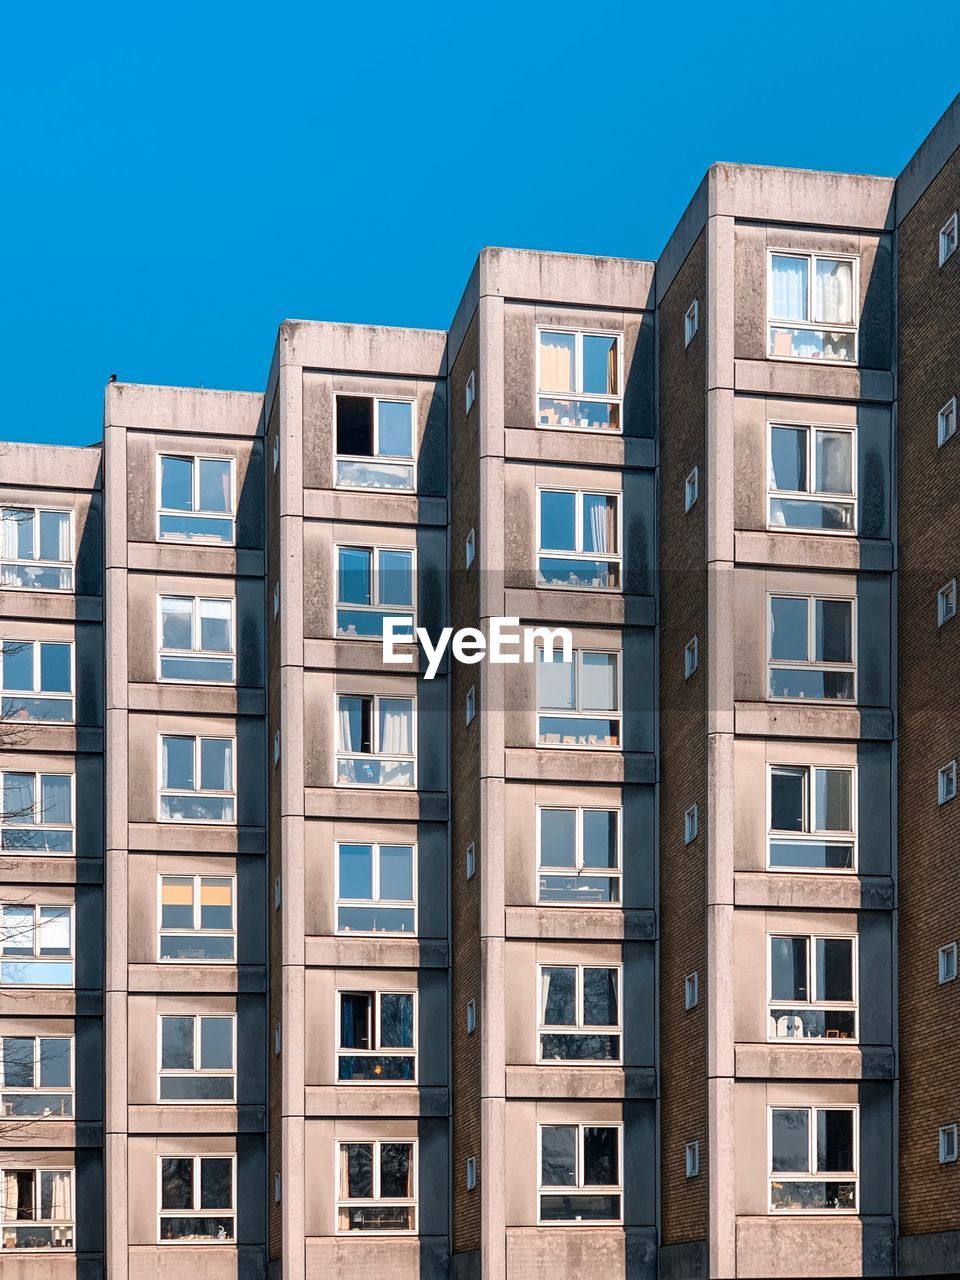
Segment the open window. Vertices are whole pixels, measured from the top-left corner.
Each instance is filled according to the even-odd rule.
[[[855,937],[792,935],[770,935],[768,939],[769,957],[769,998],[768,1039],[825,1040],[854,1041],[858,1034],[857,967],[857,941]]]
[[[337,746],[336,783],[342,786],[372,786],[414,788],[416,784],[415,724],[415,699],[372,695],[339,694],[337,698]]]
[[[339,997],[338,1081],[354,1083],[361,1082],[408,1083],[416,1080],[416,993],[395,991],[340,991]]]
[[[4,1251],[73,1250],[75,1246],[74,1172],[73,1168],[27,1167],[7,1164],[0,1168],[0,1182],[2,1186],[2,1219],[0,1223],[0,1247]]]
[[[336,400],[336,481],[337,487],[413,490],[415,486],[414,443],[414,402],[410,400],[370,396],[337,395]]]

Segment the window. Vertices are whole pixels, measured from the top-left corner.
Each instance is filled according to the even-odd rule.
[[[196,823],[231,823],[236,822],[234,764],[235,740],[231,738],[160,735],[160,773],[159,820]]]
[[[540,1061],[619,1062],[621,1054],[620,1031],[620,969],[616,967],[543,965],[539,967],[540,987],[539,1009],[540,1013],[539,1040]]]
[[[236,678],[235,657],[234,603],[232,599],[162,596],[158,596],[160,637],[158,679],[164,681],[211,683],[234,683]]]
[[[475,558],[475,531],[472,527],[467,536],[465,543],[465,566],[468,570],[473,563]]]
[[[938,626],[942,626],[946,622],[956,616],[957,608],[957,586],[956,579],[953,579],[939,590],[937,598]]]
[[[279,1171],[275,1171],[274,1176],[274,1202],[278,1204],[281,1202],[281,1175]]]
[[[955,759],[938,769],[938,804],[942,805],[954,799],[957,793],[957,767]]]
[[[957,960],[957,943],[953,942],[939,948],[938,957],[938,981],[940,985],[956,980],[958,971]]]
[[[344,786],[375,786],[413,788],[416,784],[415,730],[414,699],[371,695],[339,694],[337,700],[337,784]]]
[[[857,1141],[857,1108],[800,1107],[796,1108],[770,1108],[770,1213],[856,1212],[858,1206]]]
[[[336,844],[337,868],[337,932],[342,933],[416,934],[416,846],[409,844],[341,843]]]
[[[465,413],[468,415],[475,401],[475,371],[472,370],[466,382],[465,389]]]
[[[277,875],[274,881],[274,906],[277,911],[280,908],[282,899],[282,883],[281,876]]]
[[[276,1023],[274,1030],[274,1056],[279,1057],[281,1053],[282,1043],[281,1023]]]
[[[939,264],[941,267],[956,250],[958,241],[958,223],[957,214],[955,211],[940,230],[938,240],[938,252]]]
[[[855,477],[856,438],[854,429],[785,424],[769,424],[769,469],[768,528],[808,530],[820,533],[854,533],[856,528]]]
[[[700,1144],[698,1140],[685,1144],[685,1178],[693,1178],[698,1176],[700,1171]]]
[[[160,1191],[159,1242],[201,1242],[226,1243],[235,1240],[235,1158],[231,1156],[160,1156]]]
[[[74,778],[71,774],[1,771],[0,779],[0,849],[9,852],[27,852],[69,854],[74,853]]]
[[[276,617],[279,615],[280,607],[280,585],[278,581],[274,586],[273,595],[273,616]]]
[[[698,667],[698,637],[694,636],[686,645],[684,651],[684,673],[685,679],[688,679],[694,674]]]
[[[408,625],[409,641],[413,640],[414,618],[414,554],[412,550],[339,546],[337,550],[337,635],[343,637],[369,637],[382,638],[385,618],[403,618]]]
[[[770,982],[768,1039],[855,1040],[857,1036],[856,940],[852,937],[772,936],[768,937],[770,965]]]
[[[378,992],[339,992],[338,1080],[342,1082],[414,1082],[416,1074],[416,998],[413,992],[382,991]]]
[[[939,1149],[939,1160],[940,1164],[956,1162],[958,1154],[958,1126],[954,1123],[940,1128],[938,1145]]]
[[[537,422],[539,427],[621,432],[621,338],[619,334],[540,329],[538,333],[537,379],[538,383]]]
[[[476,1031],[477,1019],[476,1000],[472,999],[467,1003],[466,1014],[466,1025],[467,1035],[472,1034]]]
[[[160,501],[158,509],[158,540],[230,544],[235,543],[235,466],[234,459],[160,454],[159,459],[159,481]]]
[[[465,855],[465,864],[466,878],[469,880],[474,876],[476,868],[476,856],[475,845],[472,841],[467,847]]]
[[[768,866],[773,870],[849,871],[856,867],[856,772],[852,769],[777,764],[770,767]]]
[[[274,731],[273,742],[273,762],[275,766],[279,763],[280,755],[280,730],[278,729]]]
[[[621,584],[619,494],[560,490],[538,489],[538,586],[584,589],[619,589]]]
[[[957,412],[956,397],[951,397],[941,408],[938,413],[937,432],[938,446],[942,447],[957,431]]]
[[[235,958],[236,936],[235,900],[237,894],[235,877],[164,875],[159,877],[160,901],[159,956],[160,961],[177,961],[186,962],[209,961],[232,962]]]
[[[685,811],[684,818],[684,840],[685,844],[690,844],[696,839],[699,832],[699,822],[698,805],[695,804]]]
[[[72,986],[74,981],[73,946],[73,907],[65,904],[40,905],[0,903],[0,986]]]
[[[545,660],[544,649],[538,651],[538,743],[546,746],[617,748],[621,741],[620,681],[620,653],[606,651],[574,650],[571,662],[565,662],[554,654],[552,663]]]
[[[699,496],[699,469],[696,465],[688,475],[685,482],[685,511],[688,512],[697,501]]]
[[[684,336],[685,346],[688,346],[697,332],[699,327],[699,313],[698,300],[694,300],[685,314],[684,321]]]
[[[466,1190],[471,1191],[476,1188],[477,1180],[477,1175],[476,1158],[472,1156],[467,1158],[466,1165]]]
[[[412,401],[376,397],[337,395],[336,400],[336,483],[338,487],[410,490],[415,488],[414,447],[414,405]]]
[[[416,1170],[417,1143],[412,1141],[375,1140],[363,1142],[340,1142],[337,1149],[338,1157],[337,1234],[360,1232],[379,1234],[413,1234],[417,1231]]]
[[[564,1124],[539,1126],[540,1159],[539,1222],[544,1223],[619,1223],[622,1218],[621,1125]]]
[[[236,1019],[234,1015],[204,1015],[163,1015],[159,1017],[160,1036],[159,1101],[196,1103],[234,1101],[236,1075]]]
[[[476,711],[476,687],[472,685],[467,694],[465,702],[465,721],[467,725],[471,724],[475,717]]]
[[[74,1250],[74,1172],[72,1168],[28,1168],[3,1166],[0,1170],[2,1185],[2,1220],[0,1224],[0,1238],[2,1250]]]
[[[686,1011],[691,1010],[696,1007],[699,1001],[699,983],[698,970],[685,977],[684,984],[684,1007]]]
[[[7,1035],[0,1038],[0,1117],[7,1119],[55,1119],[72,1118],[74,1113],[73,1040],[68,1036],[37,1036]]]
[[[565,808],[538,808],[538,900],[541,904],[606,905],[617,905],[621,900],[621,813],[619,809]]]
[[[279,465],[280,455],[280,446],[279,433],[274,436],[272,447],[272,464],[273,472],[276,473]]]
[[[768,295],[769,334],[768,355],[779,358],[824,360],[834,362],[856,362],[857,351],[858,259],[808,254],[773,252],[770,256]]]
[[[6,722],[33,721],[55,723],[73,723],[75,718],[73,690],[73,645],[68,643],[6,639],[0,642],[0,715]]]
[[[855,674],[854,601],[850,599],[788,596],[770,596],[769,600],[770,614],[769,650],[769,695],[771,699],[804,700],[855,701]]]
[[[73,517],[70,511],[30,508],[0,507],[0,535],[2,542],[0,553],[0,587],[7,589],[29,589],[45,591],[70,591],[74,589]]]

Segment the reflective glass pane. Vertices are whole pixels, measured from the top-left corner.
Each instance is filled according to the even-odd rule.
[[[233,507],[231,491],[231,464],[229,460],[211,459],[199,459],[199,509],[205,512],[232,513]]]
[[[574,1187],[577,1183],[577,1127],[572,1125],[548,1125],[541,1128],[541,1185]]]
[[[413,405],[409,403],[388,401],[380,401],[378,406],[379,444],[378,456],[409,458],[413,457]]]
[[[67,956],[71,954],[71,909],[67,906],[40,906],[37,943],[37,954],[43,956]]]
[[[193,1017],[185,1016],[169,1016],[161,1018],[161,1069],[192,1070],[195,1065],[194,1043],[195,1021]]]
[[[2,644],[2,661],[3,689],[8,690],[32,691],[34,687],[34,646],[32,642],[24,641],[4,640]]]
[[[619,1131],[611,1127],[598,1127],[586,1126],[583,1131],[583,1186],[615,1186],[619,1184],[619,1163],[618,1159]]]
[[[350,1143],[341,1147],[341,1182],[340,1193],[342,1198],[357,1199],[368,1199],[373,1197],[374,1188],[373,1173],[373,1143]]]
[[[771,991],[773,1000],[804,1001],[810,999],[807,970],[807,939],[802,937],[770,937],[771,966]]]
[[[36,815],[35,774],[6,772],[2,774],[3,786],[3,813],[5,821],[9,823],[34,823]]]
[[[777,1108],[772,1111],[772,1172],[809,1172],[809,1112],[805,1109],[793,1109]]]
[[[383,1199],[401,1199],[412,1198],[414,1193],[412,1147],[409,1143],[383,1142],[380,1147],[380,1194]]]
[[[803,832],[806,820],[805,803],[805,793],[806,771],[801,768],[777,768],[771,771],[771,830]]]
[[[816,938],[815,951],[817,1000],[848,1002],[853,1001],[853,940],[848,938]]]
[[[70,538],[70,515],[66,512],[41,511],[39,515],[39,556],[40,560],[59,561],[72,561],[72,548]]]
[[[540,494],[540,544],[543,549],[576,551],[576,493],[570,492],[543,490]]]
[[[200,785],[202,789],[232,791],[234,786],[233,765],[233,743],[231,739],[203,738],[200,742],[201,780]]]
[[[200,1186],[200,1209],[230,1209],[233,1205],[232,1182],[233,1163],[231,1159],[204,1157],[200,1162],[201,1169]]]
[[[618,864],[618,812],[613,810],[584,810],[583,815],[583,863],[585,867],[596,868],[616,868]]]
[[[46,693],[72,692],[71,665],[71,645],[45,642],[40,645],[40,690]]]
[[[574,867],[576,863],[576,811],[572,809],[543,809],[540,813],[540,862],[542,866],[557,867]]]
[[[582,339],[583,349],[583,384],[581,389],[584,393],[602,395],[617,395],[619,390],[618,385],[617,337],[585,334]],[[566,389],[553,387],[544,389]]]
[[[41,810],[39,817],[40,822],[61,825],[69,825],[72,821],[72,777],[68,775],[46,774],[41,776]]]
[[[581,655],[580,681],[581,680],[579,707],[585,711],[612,711],[618,709],[618,684],[617,680],[618,658],[617,654],[587,651]]]
[[[771,696],[783,698],[837,700],[852,701],[854,689],[853,673],[849,671],[826,671],[814,669],[775,669],[771,669]]]
[[[393,845],[380,845],[380,899],[399,901],[412,900],[414,896],[413,875],[413,846]]]
[[[161,887],[161,927],[178,929],[193,928],[193,879],[188,877],[163,877]]]
[[[379,603],[386,605],[413,607],[413,557],[410,551],[380,550],[379,555]]]
[[[0,1041],[0,1062],[2,1062],[2,1075],[3,1085],[7,1088],[33,1088],[36,1084],[34,1072],[35,1041],[33,1037],[23,1037],[5,1036]]]
[[[544,967],[541,972],[541,1023],[546,1026],[576,1026],[576,970],[572,967]]]
[[[200,1067],[204,1070],[232,1070],[234,1065],[234,1019],[229,1017],[200,1017]]]
[[[200,893],[200,928],[219,929],[231,929],[233,925],[233,899],[234,881],[229,878],[220,878],[204,877],[201,882]]]
[[[167,456],[162,456],[161,461],[161,506],[165,509],[173,511],[193,511],[192,489],[193,483],[193,464],[191,459]]]
[[[853,844],[830,844],[814,841],[771,841],[770,850],[770,866],[784,869],[797,868],[832,870],[847,870],[853,868]]]
[[[71,1069],[71,1040],[67,1037],[40,1037],[40,1085],[49,1088],[70,1087],[72,1082]],[[5,1072],[6,1083],[11,1083]]]
[[[770,523],[772,527],[842,532],[851,532],[854,528],[854,508],[852,502],[820,501],[809,499],[772,497],[770,501]]]
[[[194,738],[164,736],[162,740],[162,787],[166,789],[175,789],[194,790],[194,756],[195,742]]]
[[[853,1131],[853,1111],[826,1109],[817,1111],[817,1162],[816,1173],[847,1172],[854,1170]]]
[[[233,651],[232,624],[233,605],[230,600],[202,600],[199,605],[200,625],[199,648],[204,651],[224,653]]]
[[[341,899],[358,900],[370,900],[373,895],[373,846],[368,844],[340,844],[339,849],[339,895]]]
[[[610,968],[588,968],[583,971],[583,1022],[585,1026],[615,1026],[619,1023],[618,1000],[618,970]]]
[[[338,551],[338,600],[347,603],[366,605],[372,603],[370,562],[371,553],[365,549],[341,547]]]
[[[191,1157],[166,1157],[161,1160],[161,1209],[189,1209],[193,1207],[193,1193],[194,1163]]]
[[[771,262],[771,286],[770,315],[779,320],[795,320],[804,321],[808,319],[808,289],[809,263],[807,258],[773,254]]]
[[[852,662],[852,602],[842,600],[818,599],[816,603],[816,628],[815,632],[816,652],[815,656],[817,661],[832,662]]]
[[[772,597],[770,602],[772,622],[771,655],[774,659],[794,661],[806,661],[808,656],[807,643],[807,612],[808,602],[804,599],[788,597]]]
[[[574,663],[560,660],[556,650],[552,661],[547,661],[543,650],[538,650],[539,694],[539,705],[541,709],[562,710],[575,710],[574,687]]]
[[[791,492],[805,492],[808,488],[807,465],[807,444],[808,428],[776,426],[771,428],[771,487],[777,490]]]
[[[379,1048],[413,1048],[413,1022],[414,998],[412,994],[398,993],[382,993],[380,999]]]
[[[852,772],[844,769],[818,769],[814,769],[815,827],[821,831],[853,831],[852,805]]]

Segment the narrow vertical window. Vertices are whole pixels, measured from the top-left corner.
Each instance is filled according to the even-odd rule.
[[[940,230],[938,240],[938,254],[939,264],[941,268],[956,250],[958,242],[958,217],[955,211]]]
[[[937,598],[938,626],[942,626],[957,614],[957,579],[953,579],[939,590]]]
[[[475,400],[475,371],[472,370],[467,379],[465,387],[465,414],[469,414]]]
[[[952,397],[938,410],[937,425],[937,434],[938,446],[942,447],[945,443],[955,435],[957,428],[957,410],[956,397]]]
[[[694,300],[686,312],[684,319],[684,334],[685,346],[688,346],[698,331],[699,325],[699,309],[698,300]]]
[[[696,465],[688,475],[685,482],[685,511],[689,512],[698,499],[699,495],[699,469]]]

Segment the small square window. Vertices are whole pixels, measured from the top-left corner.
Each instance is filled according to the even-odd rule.
[[[941,626],[955,616],[957,611],[957,584],[956,579],[952,579],[939,590],[937,598],[938,625]]]
[[[956,433],[957,425],[957,413],[956,396],[952,398],[942,406],[938,413],[937,432],[938,446],[942,447]]]
[[[955,980],[957,976],[957,942],[952,942],[939,948],[938,957],[938,982],[942,985]]]
[[[276,1023],[274,1030],[274,1052],[275,1056],[280,1056],[281,1050],[281,1027],[280,1023]]]
[[[689,511],[699,498],[699,469],[696,465],[688,475],[685,482],[685,511]]]
[[[688,1011],[697,1006],[699,998],[699,985],[698,972],[696,971],[686,976],[684,983],[684,1008]]]
[[[275,1203],[280,1203],[281,1199],[281,1175],[278,1170],[274,1175],[274,1197]]]
[[[957,764],[955,759],[938,769],[938,804],[942,805],[952,800],[957,795]]]
[[[958,1154],[958,1127],[955,1123],[939,1128],[939,1160],[940,1164],[956,1162]]]
[[[476,1003],[475,999],[471,999],[467,1004],[466,1015],[466,1025],[467,1035],[472,1034],[476,1031],[477,1020]]]
[[[276,617],[279,615],[280,605],[280,587],[279,582],[275,584],[273,594],[273,616]]]
[[[685,1149],[685,1176],[688,1178],[693,1178],[698,1176],[700,1171],[700,1146],[699,1139],[686,1144]]]
[[[473,563],[475,558],[475,530],[471,528],[465,541],[465,565],[468,570]]]
[[[942,266],[955,251],[958,243],[958,221],[957,214],[955,211],[941,229],[939,235],[939,265]]]
[[[698,811],[698,805],[695,804],[686,810],[684,817],[684,836],[685,844],[690,844],[696,839],[699,830]]]
[[[688,346],[697,332],[699,327],[699,315],[698,300],[694,300],[686,312],[684,320],[684,330],[685,346]]]
[[[476,868],[476,858],[475,845],[472,841],[466,848],[465,862],[466,870],[466,878],[469,880],[474,876]]]
[[[465,717],[467,725],[471,724],[475,717],[476,711],[476,689],[473,685],[467,693],[465,708]]]
[[[280,447],[279,434],[274,437],[272,448],[272,462],[273,472],[276,473],[278,469],[280,454]]]
[[[689,679],[698,668],[698,637],[694,636],[687,644],[684,651],[684,673],[685,679]]]
[[[465,390],[465,413],[468,415],[475,401],[475,371],[471,371],[466,383]]]
[[[467,1158],[466,1165],[466,1187],[467,1191],[471,1191],[475,1189],[477,1180],[476,1169],[476,1158],[472,1156]]]
[[[275,909],[280,909],[282,898],[282,885],[281,878],[279,875],[275,877],[274,888],[274,901]]]

